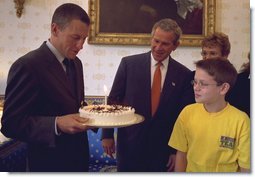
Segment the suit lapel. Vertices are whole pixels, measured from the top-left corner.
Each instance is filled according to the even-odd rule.
[[[144,65],[144,68],[141,70],[146,72],[144,72],[145,74],[144,78],[150,78],[145,80],[146,90],[148,90],[148,93],[150,96],[151,92],[150,94],[151,88],[151,59],[150,55],[147,55],[146,57],[146,61]]]
[[[178,74],[174,71],[174,67],[171,65],[174,64],[170,61],[172,60],[170,56],[169,60],[168,67],[164,83],[162,91],[161,96],[162,99],[160,100],[159,107],[162,105],[164,105],[165,101],[166,103],[168,99],[170,99],[172,92],[173,94],[176,86],[176,83],[174,79],[174,78],[178,78],[179,77],[175,74]]]
[[[139,85],[144,85],[144,87],[141,87],[142,91],[144,94],[144,98],[143,102],[144,108],[145,109],[150,111],[146,111],[146,116],[144,117],[150,117],[151,115],[151,52],[148,52],[140,62],[141,62],[140,65],[142,67],[139,67],[140,71],[143,75],[142,78],[148,78],[146,79],[142,79],[144,80],[143,82],[145,83],[139,83]]]
[[[82,82],[83,80],[83,76],[84,75],[80,74],[82,69],[77,61],[79,59],[75,59],[74,63],[75,65],[76,77],[77,75],[76,80],[76,91],[78,100],[76,101],[80,100],[84,100],[83,99],[84,94],[81,88],[85,89],[84,88],[84,83]],[[78,104],[80,104],[79,102]]]
[[[66,90],[66,92],[73,96],[74,97],[72,93],[70,85],[68,83],[68,79],[65,72],[63,68],[52,52],[50,51],[46,45],[45,43],[43,46],[42,44],[43,49],[48,55],[49,56],[45,58],[46,63],[47,61],[48,68],[47,66],[49,73],[50,71],[51,76],[55,78],[53,79],[58,82],[59,87],[61,87]]]

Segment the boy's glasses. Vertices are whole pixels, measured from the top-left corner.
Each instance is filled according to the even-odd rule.
[[[199,82],[195,80],[192,80],[191,83],[193,86],[199,86],[201,88],[205,88],[211,85],[213,85],[217,86],[222,85],[217,83],[215,84],[210,84],[202,82]]]

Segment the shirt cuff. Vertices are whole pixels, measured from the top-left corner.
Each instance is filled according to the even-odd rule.
[[[60,117],[56,117],[55,120],[55,134],[58,136],[62,135],[60,134],[62,133],[58,131],[57,124],[57,119]]]

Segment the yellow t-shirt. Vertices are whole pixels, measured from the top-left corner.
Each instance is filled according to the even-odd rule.
[[[195,103],[196,104],[189,105],[184,108],[180,114],[176,122],[168,144],[172,147],[180,151],[187,153],[187,165],[186,172],[234,172],[238,171],[238,166],[245,168],[250,169],[250,120],[245,113],[228,104],[222,111],[215,113],[208,113],[204,108],[203,104]]]

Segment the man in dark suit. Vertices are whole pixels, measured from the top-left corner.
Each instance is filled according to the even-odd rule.
[[[37,49],[28,53],[20,58],[11,66],[8,77],[2,121],[2,133],[6,136],[18,140],[25,141],[28,145],[28,170],[36,172],[49,172],[53,171],[57,172],[70,171],[88,171],[89,150],[86,130],[89,128],[85,125],[87,119],[79,117],[78,110],[84,98],[84,87],[82,63],[76,56],[81,49],[88,35],[90,20],[87,14],[82,8],[75,4],[67,3],[58,7],[53,14],[51,26],[51,35],[50,39],[46,41]],[[67,61],[70,65],[65,65],[62,61]],[[69,81],[70,71],[73,78]]]
[[[118,129],[117,140],[117,161],[118,171],[132,172],[139,171],[173,171],[175,160],[175,150],[170,148],[167,144],[173,128],[176,118],[184,106],[194,102],[194,98],[192,88],[190,83],[191,79],[191,71],[187,68],[173,59],[170,55],[179,45],[179,39],[182,32],[176,22],[170,19],[162,19],[153,26],[152,32],[151,47],[151,52],[125,57],[122,59],[115,77],[113,85],[110,93],[108,102],[111,104],[120,104],[129,105],[135,108],[136,113],[144,116],[145,120],[140,124]],[[161,94],[159,104],[155,114],[152,113],[151,102],[151,97],[154,73],[157,67],[157,62],[161,62]],[[113,137],[113,129],[103,129],[102,140],[102,144],[106,153],[110,155],[115,152],[115,143]]]
[[[229,103],[242,111],[244,111],[250,118],[250,86],[250,51],[248,54],[248,62],[243,64],[239,73],[238,74],[236,82],[234,86],[230,91],[226,98]]]

